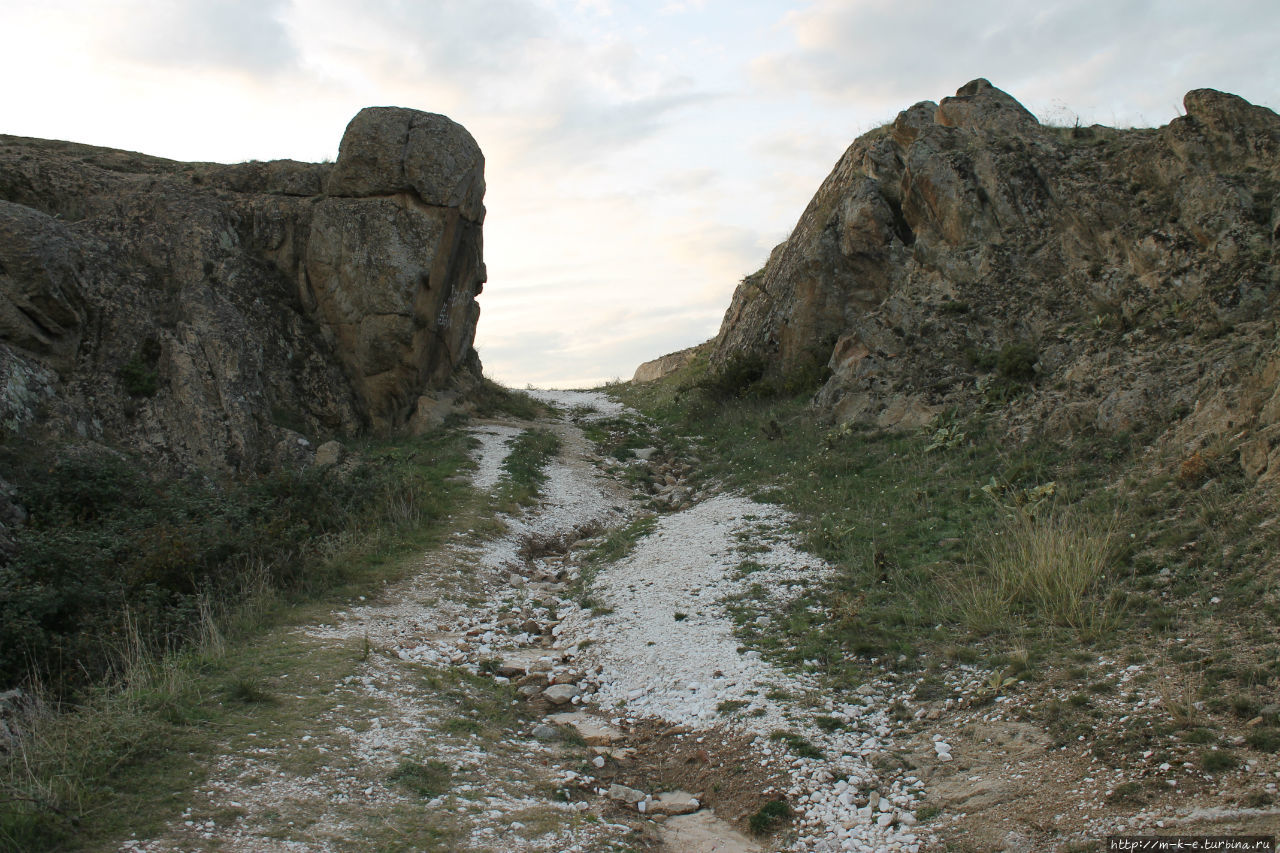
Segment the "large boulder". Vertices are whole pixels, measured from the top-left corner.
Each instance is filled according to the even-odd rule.
[[[244,471],[298,463],[297,453],[281,451],[368,429],[385,432],[406,426],[423,396],[473,381],[480,367],[472,347],[482,282],[483,158],[469,133],[443,116],[396,108],[363,110],[349,126],[337,165],[285,162],[229,164],[185,163],[72,143],[0,136],[0,387],[10,389],[0,403],[9,432],[101,442],[138,450],[167,466]]]
[[[361,110],[349,124],[340,145],[338,160],[328,179],[327,193],[332,196],[362,197],[391,195],[403,191],[413,191],[424,204],[439,207],[457,208],[467,220],[483,222],[484,162],[479,146],[465,128],[442,115],[395,107],[373,107]]]

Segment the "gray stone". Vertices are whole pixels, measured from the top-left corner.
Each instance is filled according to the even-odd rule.
[[[617,729],[605,723],[597,717],[583,712],[570,712],[551,715],[548,720],[557,724],[570,726],[578,733],[589,746],[596,746],[605,747],[622,738],[623,733]]]
[[[277,162],[230,165],[185,163],[72,143],[0,136],[0,387],[10,389],[0,405],[9,428],[38,429],[42,441],[86,440],[138,452],[159,470],[249,472],[306,462],[282,441],[403,428],[422,397],[463,390],[478,379],[479,363],[472,346],[485,270],[481,250],[483,158],[468,132],[446,118],[410,110],[378,109],[357,115],[343,140],[337,165]],[[53,376],[47,399],[34,400],[34,377]]]
[[[560,705],[568,703],[574,698],[580,695],[579,688],[573,684],[556,684],[545,689],[543,693],[550,702],[556,705]]]
[[[473,137],[460,125],[442,115],[395,107],[372,107],[361,110],[350,122],[343,137],[337,162],[329,178],[327,189],[328,195],[357,197],[386,196],[410,190],[427,205],[460,209],[469,220],[480,222],[483,218],[482,198],[484,194],[483,157]]]
[[[637,804],[644,800],[647,795],[643,792],[620,784],[614,783],[610,787],[607,793],[609,799],[630,804]]]
[[[331,440],[321,444],[316,448],[314,460],[314,464],[319,467],[329,467],[341,463],[347,454],[345,447],[339,441]]]
[[[649,805],[648,811],[652,814],[659,814],[671,816],[689,814],[698,810],[701,806],[700,801],[690,793],[681,790],[659,793]]]

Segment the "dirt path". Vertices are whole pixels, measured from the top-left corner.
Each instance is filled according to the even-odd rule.
[[[667,484],[668,506],[636,490],[627,472],[647,461],[602,461],[578,424],[621,413],[603,394],[544,392],[566,416],[542,426],[556,430],[562,443],[536,506],[496,527],[482,514],[458,519],[450,543],[428,554],[412,579],[313,624],[271,639],[287,662],[274,684],[270,726],[231,739],[185,815],[154,839],[131,839],[118,849],[134,851],[308,851],[377,850],[596,851],[931,851],[945,848],[940,836],[973,838],[973,849],[1020,850],[1110,831],[1106,809],[1080,811],[1081,802],[1104,799],[1114,780],[1075,751],[1050,749],[1045,732],[1024,722],[1020,702],[981,695],[987,672],[955,664],[938,676],[950,699],[921,699],[921,678],[886,673],[859,686],[850,701],[833,702],[804,671],[783,671],[743,645],[740,636],[830,569],[792,545],[791,521],[781,510],[734,495]],[[500,487],[504,455],[527,423],[478,423],[474,486],[485,492]],[[1145,830],[1180,818],[1153,807],[1122,826]],[[1087,783],[1069,792],[1051,778],[1065,769]]]

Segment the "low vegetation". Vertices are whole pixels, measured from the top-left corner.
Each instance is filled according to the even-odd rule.
[[[500,509],[509,513],[521,506],[527,505],[535,499],[546,479],[545,464],[560,451],[560,437],[545,429],[533,428],[522,432],[512,441],[509,452],[503,463],[503,475],[499,484]]]
[[[32,515],[19,534],[17,555],[0,571],[0,668],[6,684],[22,690],[6,722],[16,734],[0,754],[0,851],[60,850],[73,836],[78,844],[147,830],[172,811],[175,796],[207,769],[225,737],[268,718],[283,726],[293,717],[298,698],[272,688],[272,674],[297,664],[290,639],[261,643],[266,634],[309,615],[311,603],[326,609],[407,571],[409,557],[440,539],[449,516],[478,512],[473,494],[457,476],[468,463],[468,437],[456,429],[425,437],[358,446],[350,462],[336,468],[285,471],[257,478],[219,482],[206,479],[154,480],[132,458],[105,450],[44,453],[38,448],[6,446],[2,452],[6,475],[26,485],[17,497]],[[371,652],[368,648],[304,664],[330,684]]]
[[[456,431],[395,443],[369,444],[359,449],[351,465],[278,471],[265,476],[216,482],[200,475],[181,479],[153,479],[140,461],[106,449],[49,450],[28,446],[0,447],[0,462],[8,480],[22,484],[15,498],[31,516],[17,535],[17,553],[0,571],[0,686],[38,682],[56,697],[73,696],[75,689],[119,674],[120,661],[132,659],[134,642],[161,652],[180,647],[208,624],[250,597],[265,593],[307,596],[325,592],[351,580],[361,562],[355,555],[383,555],[447,515],[463,488],[451,479],[466,460],[466,438]]]
[[[737,364],[715,372],[703,358],[662,382],[617,387],[614,392],[655,421],[662,440],[703,460],[704,474],[795,512],[806,547],[835,566],[834,577],[815,583],[780,612],[754,600],[750,588],[733,604],[744,640],[797,666],[815,662],[833,686],[859,684],[869,663],[914,668],[961,656],[1004,670],[1014,650],[1028,660],[1062,663],[1062,650],[1082,645],[1109,648],[1189,629],[1176,615],[1177,601],[1220,619],[1223,631],[1256,633],[1242,613],[1277,613],[1280,597],[1266,570],[1267,556],[1280,553],[1276,535],[1257,524],[1268,503],[1255,500],[1232,458],[1213,450],[1187,475],[1173,451],[1150,446],[1155,434],[1098,434],[1073,443],[1033,436],[1013,440],[1002,431],[1003,398],[967,414],[948,413],[923,431],[885,431],[857,424],[832,428],[810,407],[808,394],[789,395]],[[1020,344],[991,356],[990,368],[1002,382],[1029,382],[1034,349]],[[1265,643],[1258,650],[1272,684],[1280,649]],[[1242,591],[1254,596],[1245,611]]]

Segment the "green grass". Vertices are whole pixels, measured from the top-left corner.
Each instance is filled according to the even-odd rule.
[[[158,651],[178,648],[201,630],[205,609],[232,610],[244,599],[269,591],[303,599],[330,591],[358,577],[364,561],[376,562],[410,544],[445,517],[466,488],[452,479],[466,463],[467,436],[453,430],[398,442],[371,442],[357,448],[359,463],[353,468],[275,472],[261,477],[220,481],[195,476],[178,480],[152,479],[142,461],[109,451],[0,445],[0,474],[20,485],[17,500],[30,512],[30,522],[16,534],[20,552],[0,570],[0,689],[35,678],[57,695],[74,698],[74,690],[111,677],[132,652],[123,645],[136,639]]]
[[[1280,752],[1280,729],[1258,727],[1251,730],[1246,736],[1246,742],[1248,746],[1261,752],[1274,753]]]
[[[425,762],[403,761],[388,779],[422,798],[431,798],[447,792],[452,786],[452,774],[448,765],[441,761],[429,760]]]
[[[847,727],[847,723],[835,717],[824,715],[818,715],[814,717],[814,723],[822,730],[830,733]]]
[[[792,753],[798,757],[820,759],[824,757],[823,753],[807,739],[800,735],[792,732],[778,730],[770,733],[770,740],[784,743]]]
[[[1069,508],[1051,510],[1033,515],[1022,508],[1016,508],[993,530],[991,536],[979,545],[980,558],[970,571],[942,579],[961,612],[962,619],[975,633],[987,634],[1039,620],[1095,636],[1113,626],[1118,614],[1098,588],[1112,562],[1114,522],[1101,521]]]
[[[537,498],[546,479],[545,467],[559,452],[561,444],[559,437],[555,433],[539,428],[524,430],[512,440],[508,454],[502,464],[503,474],[498,487],[500,509],[510,513],[518,507],[530,505]]]
[[[1234,769],[1240,763],[1235,754],[1227,750],[1214,750],[1201,753],[1200,764],[1203,770],[1210,773],[1219,773]]]
[[[303,643],[287,626],[307,623],[419,566],[417,555],[441,541],[451,512],[456,524],[469,522],[480,500],[457,476],[468,463],[466,434],[444,431],[418,439],[367,443],[357,449],[363,461],[347,475],[312,471],[233,483],[150,481],[129,458],[110,454],[59,459],[26,495],[34,516],[22,556],[3,571],[0,609],[21,615],[20,624],[4,622],[5,650],[11,659],[30,658],[20,641],[49,643],[51,659],[27,691],[40,699],[17,723],[22,735],[0,758],[0,852],[97,848],[134,832],[143,837],[174,819],[217,756],[259,745],[250,732],[289,741],[334,702],[320,686],[336,684],[374,653],[365,642],[321,650]],[[512,701],[506,696],[459,703],[459,715]],[[31,572],[39,566],[62,566],[58,578],[78,577],[72,586]],[[280,674],[301,671],[315,677],[315,687],[280,679]],[[497,707],[479,722],[484,731],[513,711]],[[78,679],[64,678],[61,670],[82,648]],[[297,762],[321,762],[321,755],[300,751]],[[127,579],[145,571],[150,582],[132,586]],[[12,469],[14,448],[4,448],[3,459]],[[65,545],[65,565],[51,562]],[[181,559],[186,571],[165,573]]]
[[[651,427],[640,420],[627,417],[611,417],[591,420],[582,425],[584,435],[596,444],[601,454],[622,461],[633,457],[632,450],[652,446],[654,437]]]
[[[945,418],[921,432],[883,431],[854,425],[833,430],[819,421],[804,397],[745,398],[704,394],[695,376],[615,389],[615,393],[653,419],[665,442],[696,434],[706,476],[735,486],[763,501],[781,504],[797,516],[804,547],[836,566],[836,576],[805,591],[763,631],[744,627],[743,639],[796,665],[811,659],[837,684],[856,685],[863,661],[942,652],[949,646],[970,645],[974,635],[997,633],[1007,645],[1049,645],[1110,625],[1116,605],[1102,594],[1102,575],[1121,571],[1128,556],[1113,549],[1114,501],[1099,489],[1132,454],[1130,442],[1101,440],[1071,452],[1051,442],[1009,443],[994,416],[978,414],[964,420]],[[1046,491],[1051,483],[1060,511],[1018,522],[1020,509]],[[1060,587],[1056,547],[1089,546]],[[1009,548],[1017,544],[1042,558],[1038,567],[1025,566]],[[948,440],[937,441],[943,427]]]
[[[749,817],[748,824],[749,830],[756,835],[770,834],[791,818],[791,811],[786,802],[781,800],[770,800]]]
[[[504,416],[522,420],[535,420],[547,412],[547,407],[527,394],[507,388],[489,379],[484,379],[479,387],[468,394],[468,398],[472,405],[477,416],[487,418]]]

